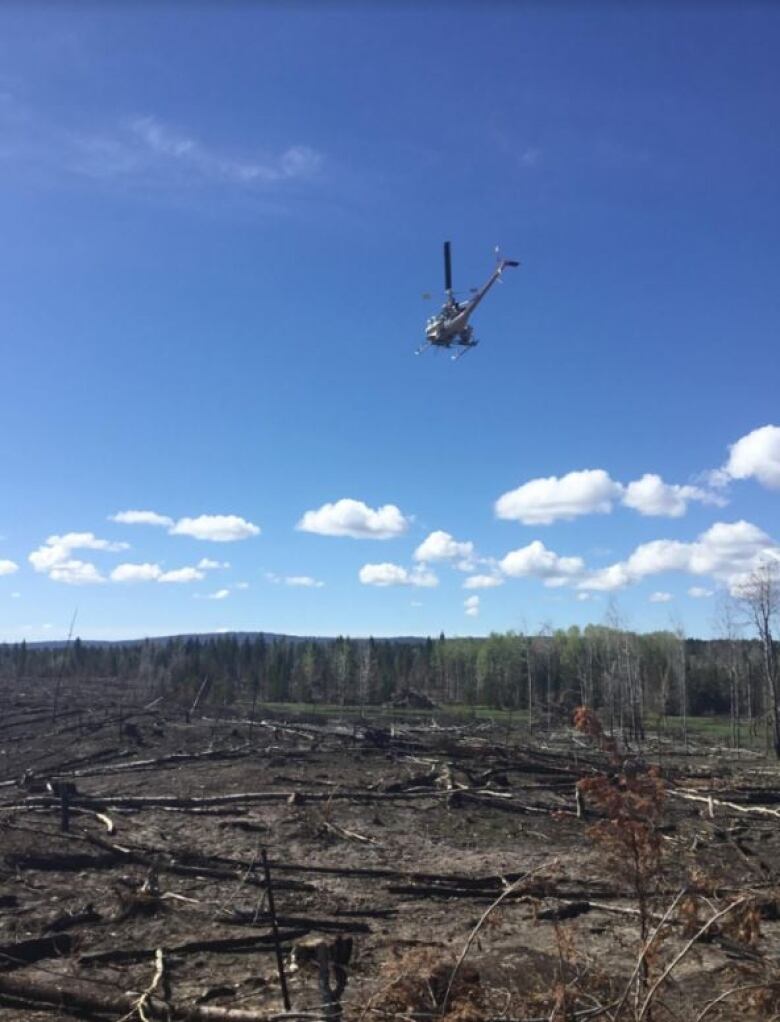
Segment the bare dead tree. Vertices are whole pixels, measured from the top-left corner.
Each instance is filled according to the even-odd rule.
[[[771,630],[780,610],[780,565],[766,560],[737,585],[736,594],[756,630],[762,651],[762,663],[768,708],[769,721],[772,729],[772,743],[776,757],[780,760],[780,709],[778,705],[778,656]]]
[[[740,623],[738,617],[736,602],[733,596],[724,592],[719,600],[714,621],[716,633],[722,635],[726,649],[726,666],[729,683],[731,739],[732,747],[738,750],[741,746],[742,702],[741,698],[742,660],[740,649]]]
[[[60,668],[56,679],[52,705],[52,712],[51,719],[53,725],[56,720],[59,707],[59,700],[64,673],[66,668],[78,612],[78,608],[76,608],[72,617],[67,637],[60,664]]]
[[[682,730],[684,749],[688,749],[688,711],[689,707],[688,688],[688,669],[686,651],[686,638],[684,626],[681,618],[677,614],[670,616],[674,635],[677,641],[676,673],[677,673]]]

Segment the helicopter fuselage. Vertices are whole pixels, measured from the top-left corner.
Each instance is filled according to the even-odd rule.
[[[429,346],[449,348],[454,344],[464,349],[452,358],[458,357],[478,344],[473,335],[473,327],[468,323],[471,315],[496,281],[500,279],[506,267],[515,267],[520,264],[514,260],[500,259],[492,274],[481,288],[476,290],[468,301],[457,302],[452,286],[450,259],[450,243],[445,241],[444,248],[445,270],[445,288],[446,300],[438,315],[430,317],[426,323],[425,331],[426,343],[417,351],[418,355]]]
[[[467,323],[473,307],[468,306],[464,309],[456,310],[446,304],[440,314],[430,319],[426,326],[426,338],[430,343],[448,346],[461,335],[470,334],[472,328]]]
[[[470,300],[464,303],[457,303],[452,294],[448,292],[448,298],[439,315],[431,318],[426,325],[426,338],[430,344],[448,347],[455,342],[468,346],[476,342],[472,341],[473,328],[467,323],[471,315],[493,285],[501,276],[506,265],[514,265],[508,261],[501,261],[487,281]]]

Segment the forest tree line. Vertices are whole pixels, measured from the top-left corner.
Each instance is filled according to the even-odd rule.
[[[641,736],[646,722],[672,716],[717,714],[731,717],[733,727],[773,717],[772,690],[766,679],[766,651],[761,642],[734,637],[709,641],[685,638],[680,632],[665,631],[641,634],[619,628],[593,625],[532,635],[517,633],[493,634],[486,638],[390,639],[296,639],[229,635],[142,640],[134,643],[94,644],[76,639],[66,645],[12,644],[0,645],[0,680],[28,685],[37,681],[100,680],[115,688],[118,696],[165,697],[183,704],[191,701],[207,679],[207,701],[215,705],[250,701],[371,706],[391,702],[410,690],[425,695],[438,705],[463,704],[530,712],[532,719],[549,723],[563,719],[578,704],[598,709],[606,726]]]

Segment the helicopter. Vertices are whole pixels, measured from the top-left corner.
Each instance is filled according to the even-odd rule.
[[[445,291],[447,298],[440,312],[428,319],[425,330],[426,340],[417,350],[416,354],[421,354],[431,346],[449,349],[454,345],[462,349],[451,356],[454,361],[461,357],[469,350],[477,346],[478,342],[473,336],[473,328],[468,322],[471,315],[496,281],[500,280],[506,267],[519,267],[519,261],[501,258],[498,247],[495,251],[498,264],[487,281],[480,289],[473,289],[472,297],[464,301],[456,300],[452,285],[450,241],[444,241],[444,250]]]

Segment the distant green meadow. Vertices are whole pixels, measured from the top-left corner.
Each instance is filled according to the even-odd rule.
[[[521,731],[529,730],[528,711],[523,709],[498,709],[487,706],[453,705],[424,709],[378,705],[350,705],[280,702],[264,702],[255,709],[256,718],[262,718],[264,711],[274,716],[336,718],[352,721],[358,720],[391,722],[395,720],[402,721],[434,722],[441,725],[482,721],[490,722]],[[686,727],[689,740],[697,744],[731,747],[731,723],[728,717],[718,716],[687,717]],[[679,740],[683,738],[683,717],[669,715],[664,718],[648,715],[645,721],[645,733],[650,738],[663,737]],[[761,723],[753,734],[748,722],[742,722],[739,731],[739,746],[761,752],[766,746],[764,727]],[[548,721],[543,711],[534,714],[534,729],[543,732]],[[553,720],[550,727],[560,729],[562,725],[560,720]]]

